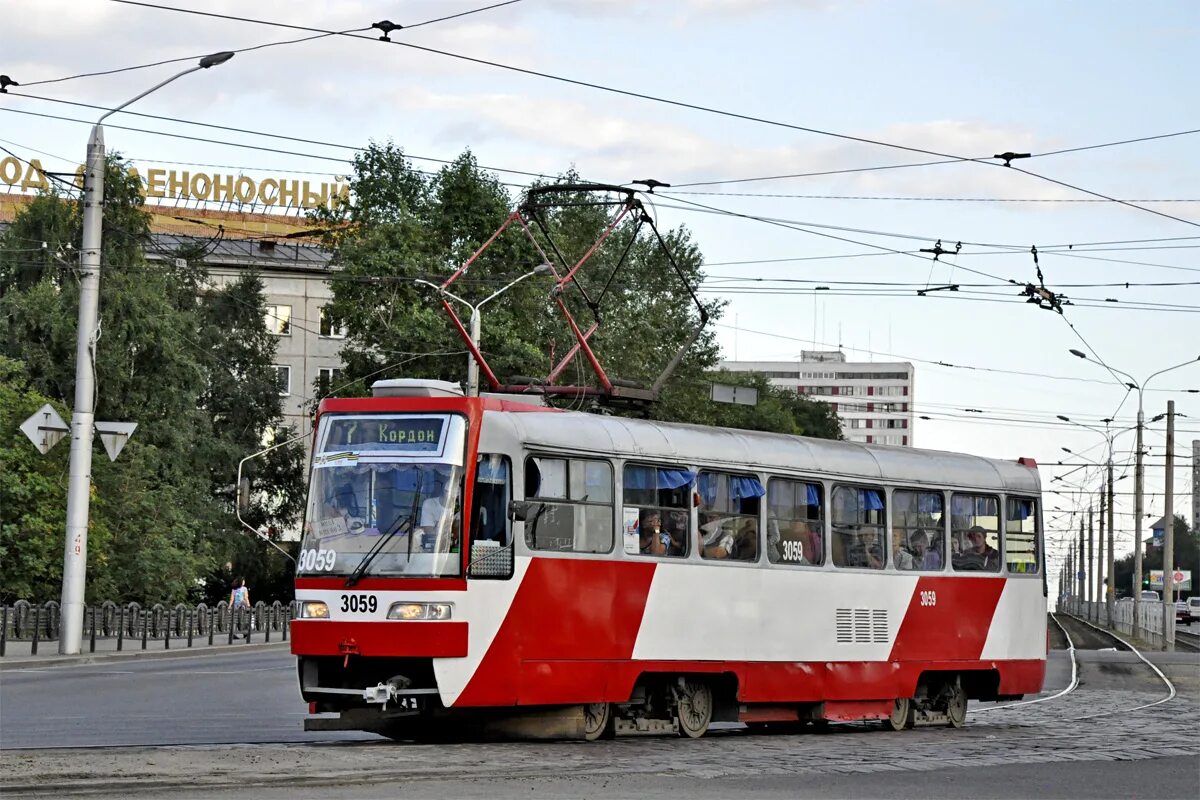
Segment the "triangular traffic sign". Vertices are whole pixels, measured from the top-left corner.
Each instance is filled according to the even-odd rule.
[[[111,461],[115,461],[121,451],[136,428],[138,423],[95,421],[94,426]]]

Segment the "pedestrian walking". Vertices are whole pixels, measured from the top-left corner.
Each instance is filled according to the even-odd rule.
[[[251,611],[250,597],[245,578],[239,577],[234,582],[229,602],[231,617],[231,624],[237,624],[240,615],[245,615]],[[241,638],[242,633],[236,633],[234,638]]]

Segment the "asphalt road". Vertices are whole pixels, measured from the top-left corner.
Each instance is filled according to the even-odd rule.
[[[1197,796],[1196,758],[1176,757],[1128,762],[1102,761],[1006,765],[981,768],[957,767],[927,771],[842,774],[740,776],[735,778],[658,775],[625,775],[562,777],[496,777],[337,785],[273,787],[258,785],[186,793],[186,800],[292,800],[302,796],[331,800],[443,800],[448,797],[469,800],[523,800],[532,797],[549,797],[561,800],[636,798],[643,800],[724,800],[747,797],[787,800],[867,800],[878,797],[893,800],[948,800],[960,798],[991,798],[1009,800],[1085,798],[1095,800],[1152,796],[1156,800]],[[177,792],[152,790],[137,797],[179,799]]]
[[[62,747],[379,740],[376,735],[356,733],[305,733],[301,728],[307,709],[299,694],[294,657],[283,647],[277,650],[140,660],[136,659],[71,666],[41,666],[0,672],[0,749]]]
[[[63,796],[197,798],[289,798],[460,797],[499,800],[518,797],[691,798],[758,797],[965,797],[1196,798],[1200,744],[1187,732],[1200,729],[1200,659],[1184,654],[1156,657],[1181,688],[1179,698],[1151,707],[1166,694],[1161,681],[1130,652],[1097,649],[1079,651],[1080,686],[1074,693],[1041,703],[997,709],[991,704],[978,706],[965,729],[925,728],[892,734],[871,723],[834,726],[826,733],[764,737],[729,725],[696,742],[669,737],[623,738],[608,743],[548,742],[428,745],[397,744],[367,734],[304,733],[292,657],[284,650],[0,671],[0,792],[5,796]],[[1051,653],[1045,697],[1069,683],[1070,663],[1064,651]]]

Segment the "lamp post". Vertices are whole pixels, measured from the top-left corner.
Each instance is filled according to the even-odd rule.
[[[1114,373],[1119,374],[1129,379],[1127,387],[1138,392],[1138,408],[1136,422],[1135,468],[1134,529],[1135,542],[1133,586],[1133,614],[1132,635],[1136,638],[1140,633],[1140,602],[1142,571],[1142,552],[1141,527],[1143,511],[1144,472],[1143,467],[1143,444],[1144,416],[1143,399],[1144,391],[1150,381],[1160,375],[1199,362],[1200,356],[1151,374],[1139,384],[1132,376],[1125,372],[1089,358],[1085,353],[1076,349],[1069,349],[1071,354],[1081,359],[1099,364]]]
[[[176,74],[102,115],[94,125],[89,139],[82,201],[83,211],[74,407],[72,417],[66,528],[62,590],[59,653],[64,655],[77,654],[81,651],[85,587],[95,400],[94,372],[103,216],[105,153],[102,123],[109,116],[184,75],[224,63],[234,56],[233,52],[220,52],[201,58],[197,65]]]
[[[481,308],[527,278],[537,275],[551,274],[553,270],[549,264],[544,263],[521,275],[481,301],[474,304],[429,281],[417,278],[414,282],[434,289],[447,298],[457,301],[471,310],[471,315],[469,324],[471,340],[479,349],[481,337]],[[468,354],[467,389],[467,396],[479,396],[478,364],[473,354]]]
[[[1100,492],[1101,497],[1099,551],[1099,561],[1103,564],[1104,582],[1102,587],[1098,587],[1098,591],[1102,589],[1106,618],[1111,625],[1115,588],[1113,580],[1114,559],[1113,502],[1113,465],[1114,437],[1123,431],[1114,433],[1108,428],[1113,419],[1105,419],[1105,430],[1073,420],[1064,415],[1056,415],[1058,419],[1099,434],[1104,437],[1107,447],[1104,467],[1107,475],[1107,494],[1102,481]],[[1107,506],[1108,542],[1108,550],[1107,563],[1104,558],[1104,546],[1105,510]],[[1097,607],[1097,621],[1099,621],[1099,611]]]

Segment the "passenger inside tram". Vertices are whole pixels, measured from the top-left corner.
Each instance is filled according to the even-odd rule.
[[[989,540],[989,531],[979,525],[975,525],[966,530],[967,546],[963,552],[956,555],[953,562],[953,567],[957,570],[998,572],[1000,568],[1000,555],[998,550],[991,546]]]
[[[941,550],[941,533],[937,534],[936,544],[931,543],[929,535],[924,529],[915,529],[910,536],[910,550],[913,556],[915,563],[914,569],[918,569],[930,571],[940,571],[943,566]]]
[[[671,536],[662,528],[660,511],[655,510],[643,510],[639,523],[639,539],[640,553],[650,555],[668,555],[671,544]]]
[[[845,562],[843,566],[876,569],[882,569],[884,565],[885,553],[879,539],[879,534],[875,528],[871,527],[847,526],[846,530],[841,531],[843,540],[847,542],[848,546],[845,553]]]
[[[734,527],[734,518],[724,516],[711,512],[701,512],[699,536],[702,556],[706,558],[715,559],[736,558],[737,539]]]
[[[756,561],[758,556],[758,535],[757,520],[753,518],[742,519],[737,531],[735,550],[737,560]]]
[[[686,511],[676,510],[670,512],[666,529],[670,542],[667,552],[668,556],[684,556],[687,552],[687,547],[689,523],[689,516]]]

